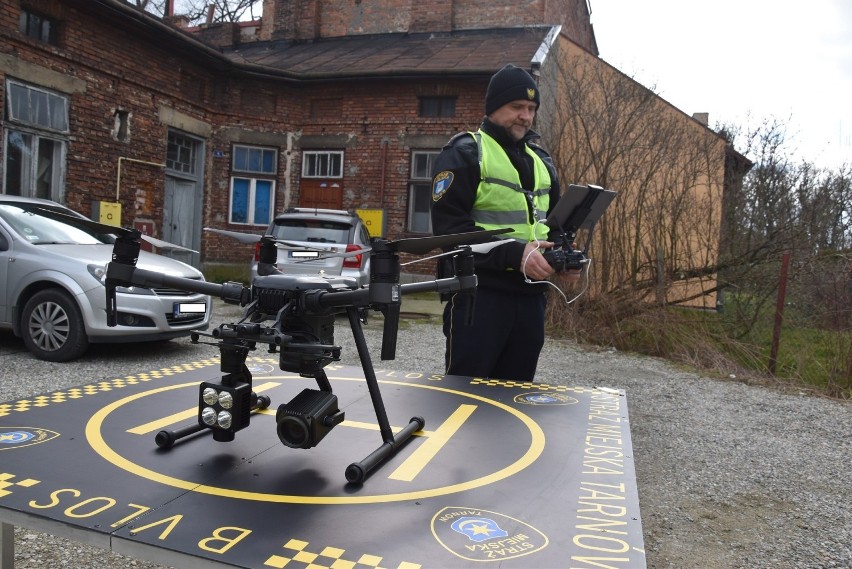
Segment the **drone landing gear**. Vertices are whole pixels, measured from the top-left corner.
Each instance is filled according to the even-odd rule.
[[[252,377],[246,365],[249,348],[233,338],[221,339],[227,333],[222,329],[218,332],[223,375],[220,383],[205,382],[200,385],[198,423],[173,430],[163,430],[156,435],[155,442],[161,449],[170,449],[176,442],[206,430],[212,433],[214,440],[222,442],[233,441],[236,432],[248,426],[250,415],[268,408],[272,402],[268,396],[255,394],[251,389]],[[320,389],[305,389],[290,401],[279,406],[276,415],[276,432],[281,442],[287,447],[307,449],[317,445],[331,429],[344,420],[344,412],[339,410],[336,396],[321,363],[314,362],[301,370],[314,377]],[[426,427],[423,417],[413,417],[405,427],[394,433],[390,425],[360,319],[358,306],[347,306],[346,311],[364,373],[383,443],[362,460],[350,464],[344,472],[348,483],[361,484],[383,462],[398,452],[414,433]],[[310,346],[311,349],[325,349],[329,346]],[[287,350],[286,342],[281,348]]]
[[[407,426],[401,429],[395,436],[390,426],[378,383],[370,357],[357,309],[349,306],[347,313],[361,363],[365,374],[365,378],[375,411],[382,438],[383,444],[361,461],[350,464],[345,471],[346,480],[351,483],[360,484],[364,482],[369,473],[385,460],[396,453],[404,443],[408,441],[414,432],[421,430],[425,427],[425,420],[420,417],[413,417]]]

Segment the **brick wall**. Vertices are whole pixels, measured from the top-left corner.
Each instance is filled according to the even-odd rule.
[[[205,140],[202,226],[261,232],[263,228],[228,225],[231,146],[237,143],[277,147],[280,155],[275,210],[300,204],[301,140],[312,140],[313,148],[344,151],[344,208],[385,208],[389,237],[405,237],[411,149],[436,149],[458,131],[476,128],[482,116],[486,82],[434,81],[329,83],[318,86],[295,86],[289,83],[247,78],[209,64],[202,53],[192,53],[184,43],[171,43],[166,34],[145,36],[122,29],[120,25],[54,0],[47,3],[62,8],[59,46],[53,46],[23,37],[17,30],[20,5],[17,0],[0,0],[0,62],[1,73],[67,94],[70,100],[71,135],[67,145],[66,204],[89,216],[94,200],[115,200],[119,158],[156,163],[165,163],[169,127],[184,129],[187,122],[201,126],[195,134]],[[119,196],[125,226],[137,219],[154,221],[156,237],[162,237],[165,180],[164,169],[127,160],[123,162]],[[201,253],[203,262],[246,262],[253,248],[203,232]],[[341,7],[338,20],[322,15],[323,28],[371,29],[366,4],[349,0],[321,4]],[[422,118],[417,115],[419,95],[457,95],[455,118]],[[445,3],[457,11],[478,8],[498,18],[506,10],[504,2],[456,2]],[[114,132],[116,112],[128,113],[130,138],[119,141]],[[320,3],[303,0],[275,5],[277,15],[288,6],[306,15]],[[419,5],[411,14],[425,24],[428,20],[427,5]],[[320,109],[330,101],[338,111],[311,117],[311,108]],[[448,8],[435,10],[436,17],[448,14]],[[171,123],[167,116],[181,117]],[[400,11],[410,3],[400,2]]]
[[[310,39],[369,34],[416,32],[445,32],[456,30],[496,27],[514,27],[547,24],[562,24],[567,37],[597,55],[586,0],[528,0],[524,2],[512,0],[385,0],[380,2],[356,0],[264,0],[262,25],[260,39]]]

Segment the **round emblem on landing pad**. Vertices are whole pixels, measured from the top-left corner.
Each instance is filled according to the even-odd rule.
[[[547,536],[529,524],[509,516],[496,512],[474,508],[462,507],[446,507],[436,513],[431,522],[432,535],[446,549],[458,557],[472,561],[485,562],[489,561],[500,562],[534,553],[546,547],[549,542]]]
[[[14,428],[8,427],[6,428],[0,428],[0,451],[23,447],[42,443],[56,438],[61,435],[54,431],[40,428],[18,427]]]
[[[253,362],[249,361],[246,365],[250,372],[254,375],[268,375],[276,373],[279,373],[276,367],[270,364]]]
[[[579,403],[579,399],[560,393],[531,392],[517,395],[513,400],[517,403],[532,405],[566,405]]]
[[[363,486],[348,485],[343,477],[347,465],[368,455],[382,442],[365,381],[359,378],[330,377],[346,418],[319,445],[308,450],[287,448],[277,438],[274,407],[253,416],[249,427],[235,434],[236,440],[222,444],[203,434],[183,441],[164,453],[153,450],[155,431],[168,423],[172,429],[195,420],[196,382],[174,385],[137,393],[114,402],[96,412],[86,426],[86,436],[93,449],[111,464],[151,481],[201,494],[273,503],[332,504],[380,503],[427,498],[483,487],[519,473],[534,463],[544,450],[544,431],[527,415],[510,406],[490,398],[445,387],[400,381],[380,380],[392,427],[404,426],[411,416],[424,415],[427,425],[380,468],[373,472]],[[285,402],[305,386],[302,378],[265,378],[254,385],[277,404]]]

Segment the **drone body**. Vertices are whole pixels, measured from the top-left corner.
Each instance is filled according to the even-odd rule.
[[[161,431],[154,440],[161,448],[170,448],[183,438],[207,429],[219,443],[233,441],[237,432],[249,426],[252,413],[270,406],[270,398],[253,393],[251,373],[246,365],[248,354],[260,344],[266,344],[269,351],[279,353],[279,369],[315,379],[318,389],[304,389],[289,402],[279,405],[276,415],[276,434],[285,446],[309,450],[345,419],[324,369],[329,364],[340,359],[341,348],[333,343],[336,317],[346,314],[353,334],[381,434],[382,444],[362,460],[351,463],[344,474],[350,483],[362,484],[370,473],[426,425],[422,417],[414,417],[396,434],[391,429],[362,328],[363,315],[370,309],[385,314],[381,359],[394,359],[401,300],[404,293],[430,291],[442,293],[475,289],[477,283],[473,268],[473,253],[467,244],[488,240],[504,230],[395,241],[376,240],[372,247],[370,286],[360,287],[352,278],[312,275],[284,275],[270,261],[277,242],[270,238],[216,231],[243,240],[261,241],[261,262],[251,288],[238,283],[217,284],[173,277],[135,268],[140,244],[140,236],[127,230],[119,235],[107,273],[108,310],[116,313],[115,288],[121,286],[164,286],[211,295],[246,308],[240,322],[221,324],[210,333],[196,332],[191,337],[196,344],[202,336],[209,336],[220,349],[222,377],[219,382],[203,382],[199,387],[197,424],[174,431]],[[399,252],[423,254],[438,248],[450,249],[457,268],[455,276],[421,283],[400,284]]]

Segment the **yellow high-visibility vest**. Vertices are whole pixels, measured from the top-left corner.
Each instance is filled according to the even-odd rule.
[[[472,216],[477,225],[486,230],[505,228],[511,228],[513,232],[500,235],[501,238],[512,238],[526,243],[535,240],[546,240],[549,230],[548,226],[544,223],[549,205],[549,194],[552,182],[550,174],[543,160],[525,144],[526,153],[532,157],[534,168],[534,188],[531,192],[522,189],[519,175],[506,153],[494,138],[480,130],[472,134],[479,148],[480,180],[472,212]],[[534,221],[530,221],[528,204],[532,202]]]

